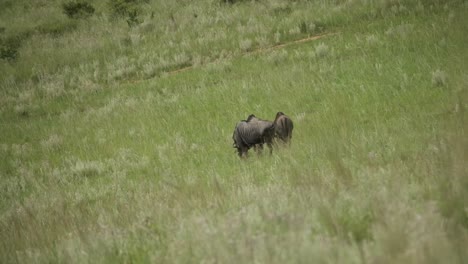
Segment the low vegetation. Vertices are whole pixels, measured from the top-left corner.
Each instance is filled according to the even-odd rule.
[[[0,263],[62,262],[73,263],[149,262],[154,263],[310,263],[464,263],[468,257],[468,153],[468,96],[468,6],[464,0],[298,1],[276,0],[242,1],[207,0],[189,1],[136,0],[132,1],[43,1],[9,0],[0,2],[0,242]],[[260,118],[272,120],[279,110],[295,121],[291,147],[276,147],[272,155],[249,153],[249,159],[240,160],[231,144],[234,125],[252,113]],[[323,38],[281,46],[292,41],[323,34]]]

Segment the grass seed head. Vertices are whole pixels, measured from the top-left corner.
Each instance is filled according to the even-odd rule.
[[[248,39],[243,39],[245,40],[240,41],[239,45],[241,50],[245,52],[250,51],[252,50],[253,44],[252,40]]]
[[[439,87],[446,86],[447,82],[447,74],[443,71],[439,69],[438,69],[432,73],[432,84],[437,87]]]
[[[315,49],[315,55],[319,58],[325,57],[329,55],[329,51],[330,51],[329,47],[325,44],[324,43],[320,43]]]

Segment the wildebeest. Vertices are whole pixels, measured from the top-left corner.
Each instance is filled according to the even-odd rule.
[[[282,142],[290,144],[292,137],[293,123],[291,119],[286,115],[282,112],[278,112],[273,123],[275,132],[275,137],[280,139]]]
[[[270,126],[270,128],[273,124],[273,122],[271,121],[258,118],[253,114],[250,114],[247,119],[246,121],[251,123],[255,123],[256,122],[265,126]],[[266,142],[261,142],[263,143],[255,144],[254,148],[257,153],[261,152],[263,149],[263,144]],[[270,154],[272,151],[272,144],[268,145],[268,146],[270,149]],[[274,132],[273,135],[272,141],[273,143],[274,136]]]
[[[249,115],[249,117],[245,120],[240,121],[236,126],[234,130],[233,137],[234,142],[233,145],[237,150],[240,157],[246,156],[249,149],[255,145],[259,145],[261,146],[266,143],[272,153],[272,148],[273,140],[275,133],[274,125],[272,122],[256,118],[254,115]]]

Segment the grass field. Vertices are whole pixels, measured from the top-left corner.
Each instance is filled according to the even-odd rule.
[[[464,263],[468,258],[468,85],[468,3],[462,0],[298,1],[277,0],[241,1],[202,0],[198,1],[126,0],[88,2],[94,9],[66,8],[66,4],[85,2],[5,0],[0,7],[0,263],[386,263]],[[250,152],[248,159],[240,160],[231,144],[234,124],[252,114],[271,121],[279,110],[289,115],[294,123],[292,146],[275,148],[272,155]],[[317,35],[326,35],[316,40],[298,43],[291,42]]]

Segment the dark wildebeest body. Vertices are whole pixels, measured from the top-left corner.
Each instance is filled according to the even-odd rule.
[[[270,149],[270,152],[272,152],[272,145],[274,134],[274,127],[272,122],[256,118],[254,115],[250,115],[247,120],[243,120],[236,125],[233,135],[234,147],[237,148],[239,156],[241,157],[245,156],[250,148],[256,145],[262,145],[266,143]]]
[[[293,123],[291,119],[286,115],[282,112],[278,112],[275,119],[273,123],[274,123],[275,137],[279,138],[282,142],[290,144],[292,137]]]
[[[257,118],[254,114],[250,114],[247,119],[247,122],[250,123],[258,123],[269,127],[273,126],[273,122],[271,121],[261,119]],[[264,142],[257,144],[254,147],[255,151],[258,153],[262,152],[263,150],[263,146]],[[268,146],[270,149],[270,154],[272,151],[272,145],[268,145]],[[272,136],[272,138],[273,136],[272,141],[274,137],[274,130]]]

